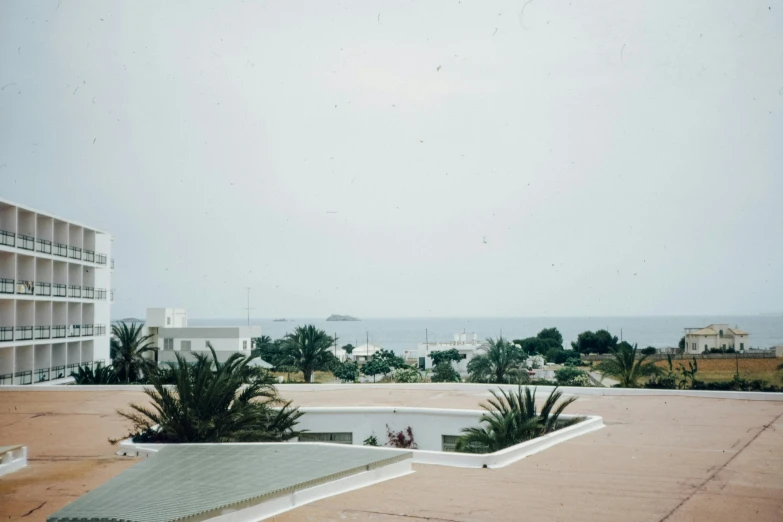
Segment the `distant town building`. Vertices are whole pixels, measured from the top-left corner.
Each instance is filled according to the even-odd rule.
[[[183,309],[167,308],[148,308],[145,326],[146,333],[153,336],[151,340],[158,349],[158,363],[175,362],[177,353],[192,361],[194,353],[210,353],[207,345],[208,341],[214,349],[219,361],[225,361],[234,353],[250,355],[252,348],[252,338],[261,336],[261,326],[206,326],[196,327],[188,326],[187,310]],[[270,366],[263,362],[261,366]]]
[[[738,351],[743,351],[749,348],[748,341],[749,333],[737,328],[732,328],[727,324],[713,324],[702,328],[686,328],[685,341],[685,353],[701,353],[706,350],[715,349],[727,349],[732,348]]]
[[[109,364],[110,348],[109,336],[110,310],[113,294],[111,287],[112,262],[111,258],[112,236],[107,232],[0,199],[0,384],[30,384],[67,377],[80,366],[92,367],[100,363]]]
[[[467,366],[471,359],[481,350],[485,347],[486,343],[478,339],[476,333],[455,333],[452,341],[444,342],[430,342],[420,343],[415,356],[417,360],[417,366],[424,371],[433,367],[431,353],[435,351],[443,351],[455,349],[459,352],[461,359],[459,362],[454,362],[453,366],[460,375],[467,375]],[[406,358],[411,357],[412,353],[407,351]]]
[[[376,352],[383,349],[382,347],[370,343],[368,344],[366,343],[357,347],[352,350],[351,354],[347,356],[355,361],[360,362],[366,362],[371,359]],[[340,357],[339,350],[336,356]]]

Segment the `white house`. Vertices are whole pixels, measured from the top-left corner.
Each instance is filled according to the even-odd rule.
[[[367,362],[377,352],[383,348],[371,343],[366,343],[354,348],[349,357],[355,361],[360,362]]]
[[[685,353],[701,353],[706,350],[715,349],[724,349],[733,348],[738,351],[743,351],[749,348],[748,340],[749,336],[748,332],[736,328],[732,328],[727,324],[713,324],[702,328],[686,328],[685,341]]]
[[[452,349],[456,349],[459,353],[461,357],[461,361],[453,363],[454,368],[462,375],[467,375],[467,366],[471,359],[481,351],[486,344],[484,341],[480,341],[475,333],[454,333],[453,341],[447,342],[427,342],[418,344],[417,359],[419,369],[431,369],[433,365],[430,353],[437,351],[444,351]]]
[[[189,359],[193,358],[192,353],[209,353],[208,342],[213,346],[219,361],[225,361],[234,353],[250,355],[252,348],[252,337],[261,337],[261,326],[210,326],[196,327],[188,326],[187,313],[185,309],[165,308],[151,308],[147,310],[145,328],[147,333],[153,336],[151,340],[159,349],[158,354],[158,364],[177,360],[175,354],[179,353]]]
[[[110,307],[112,302],[111,275],[114,266],[111,258],[112,236],[107,232],[4,200],[0,200],[0,384],[30,384],[65,377],[82,365],[92,366],[100,362],[108,364],[109,356]]]

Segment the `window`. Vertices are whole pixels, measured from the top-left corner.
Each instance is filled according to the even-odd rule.
[[[247,340],[243,340],[242,343],[242,348],[243,350],[247,350],[248,341]]]
[[[704,346],[704,350],[706,351],[708,350],[708,346],[706,343]]]
[[[719,330],[719,335],[722,337],[724,335],[724,331],[722,330],[723,329]]]
[[[740,350],[743,351],[744,351],[744,343],[740,343]]]
[[[695,343],[692,343],[692,350],[695,351],[697,350],[697,343],[693,342]]]
[[[180,350],[190,352],[191,350],[191,341],[189,340],[182,340],[180,344]]]
[[[173,339],[169,338],[167,338],[163,340],[164,342],[164,350],[173,350]]]
[[[461,354],[460,357],[461,360],[465,360],[467,358],[467,354]]]
[[[419,369],[424,370],[425,368],[425,357],[420,357],[418,358],[419,364],[418,363]]]
[[[340,444],[352,444],[352,432],[324,433],[319,433],[307,432],[300,434],[299,439],[300,442],[328,442]]]
[[[166,319],[167,326],[171,324],[171,319],[172,318],[168,317]]]
[[[454,435],[442,435],[442,451],[447,452],[456,452],[456,443],[459,437],[460,436]]]

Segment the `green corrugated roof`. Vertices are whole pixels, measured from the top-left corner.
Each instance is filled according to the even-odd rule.
[[[161,522],[181,520],[202,520],[219,514],[219,509],[230,507],[237,509],[260,503],[278,496],[411,457],[411,453],[403,450],[380,451],[354,446],[308,444],[304,443],[274,443],[264,444],[170,445],[142,461],[48,517],[49,522],[81,522],[102,520],[121,522]]]

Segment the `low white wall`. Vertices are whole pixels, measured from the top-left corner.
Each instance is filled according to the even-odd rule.
[[[374,434],[380,444],[385,445],[388,439],[386,426],[397,433],[411,426],[414,440],[420,450],[442,451],[442,435],[458,436],[464,428],[478,426],[482,410],[456,410],[425,408],[391,407],[303,407],[299,410],[305,413],[300,419],[297,428],[317,433],[351,432],[353,445],[362,445],[364,440]]]
[[[27,446],[18,446],[20,447],[15,447],[0,454],[0,476],[13,472],[26,466],[27,462]]]
[[[559,387],[564,394],[579,396],[671,396],[725,399],[783,401],[783,393],[779,392],[704,391],[700,390],[676,390],[588,387]],[[500,387],[510,390],[515,390],[517,385],[476,384],[472,383],[415,383],[411,384],[389,383],[364,383],[360,384],[348,383],[336,384],[285,384],[277,387],[284,397],[287,390],[296,391],[329,391],[350,389],[355,392],[357,387],[370,387],[387,390],[413,390],[456,391],[470,393],[487,393]],[[56,391],[72,391],[76,392],[95,391],[141,391],[150,386],[144,385],[73,385],[58,387]],[[52,386],[33,384],[35,385],[0,385],[0,393],[7,391],[13,392],[24,391],[53,391]],[[539,397],[549,393],[555,387],[549,386],[538,386]]]

